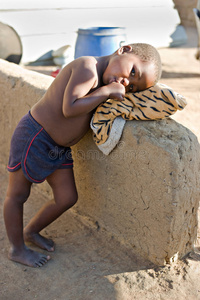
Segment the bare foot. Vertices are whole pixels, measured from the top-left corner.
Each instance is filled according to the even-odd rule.
[[[13,250],[12,247],[10,250],[8,256],[9,259],[31,267],[40,267],[47,263],[48,260],[50,260],[50,256],[47,256],[41,253],[39,253],[30,249],[25,246],[22,251]]]
[[[48,239],[44,237],[38,233],[30,234],[28,234],[24,232],[24,239],[26,242],[30,242],[34,244],[42,249],[46,250],[50,252],[53,252],[54,250],[54,244],[53,240],[49,239]]]

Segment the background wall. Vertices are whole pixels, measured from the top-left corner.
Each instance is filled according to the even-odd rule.
[[[198,0],[173,0],[174,4],[175,4],[175,8],[177,9],[181,20],[181,24],[184,26],[192,26],[192,27],[196,26],[194,17],[193,8],[197,7],[197,4]]]
[[[100,26],[115,26],[126,27],[127,39],[127,43],[138,42],[144,42],[149,43],[157,47],[168,47],[173,41],[172,35],[180,23],[180,18],[172,0],[129,0],[125,1],[113,0],[108,1],[102,0],[97,4],[95,1],[89,0],[82,1],[75,0],[72,2],[61,0],[54,1],[41,0],[29,1],[21,0],[17,1],[13,0],[1,0],[0,9],[0,21],[13,27],[17,32],[22,40],[23,48],[23,53],[22,62],[33,61],[48,51],[54,50],[67,44],[74,46],[76,41],[78,28]]]

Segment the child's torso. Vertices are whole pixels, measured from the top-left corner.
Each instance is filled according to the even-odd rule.
[[[58,80],[55,79],[51,86],[41,100],[39,101],[32,107],[31,112],[32,115],[36,120],[48,133],[57,144],[65,146],[70,146],[76,144],[85,134],[88,131],[90,122],[92,116],[92,112],[74,117],[69,118],[65,118],[62,111],[63,99],[65,89],[71,73],[71,69],[66,68],[62,70],[62,74]]]

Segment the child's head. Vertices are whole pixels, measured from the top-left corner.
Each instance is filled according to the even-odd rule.
[[[142,61],[147,62],[151,62],[154,64],[155,70],[155,84],[158,82],[161,77],[162,69],[161,59],[159,54],[156,48],[149,44],[143,43],[135,43],[130,45],[132,48],[132,53],[133,53],[139,57]]]
[[[126,87],[126,92],[136,92],[144,90],[156,84],[161,76],[161,61],[160,56],[157,50],[152,46],[148,44],[140,43],[133,44],[127,45],[121,47],[109,57],[108,63],[103,75],[103,80],[104,84],[108,84],[114,81],[122,84]]]

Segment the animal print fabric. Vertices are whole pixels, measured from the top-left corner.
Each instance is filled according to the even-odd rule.
[[[93,137],[96,144],[100,145],[106,142],[109,137],[113,123],[116,117],[120,116],[125,120],[160,120],[168,117],[174,114],[177,110],[181,110],[185,107],[187,103],[185,98],[181,95],[172,90],[171,88],[166,85],[158,83],[156,85],[148,89],[141,92],[133,93],[127,93],[125,96],[123,101],[119,101],[110,99],[98,106],[95,112],[91,121],[91,127],[93,131]]]

